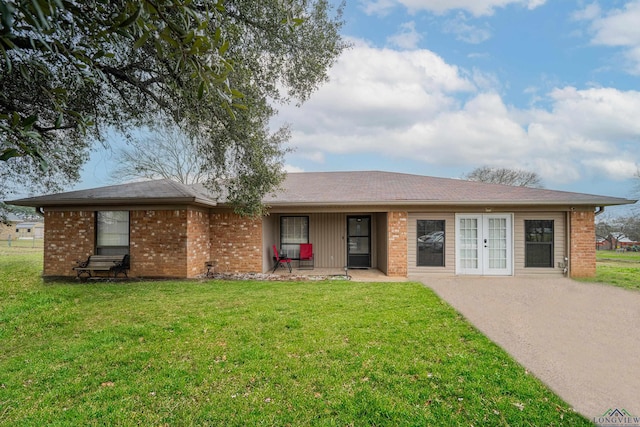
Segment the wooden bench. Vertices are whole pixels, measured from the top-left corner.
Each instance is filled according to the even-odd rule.
[[[107,272],[107,276],[113,273],[113,277],[117,277],[121,272],[127,278],[127,271],[130,267],[129,262],[129,255],[90,255],[86,261],[78,261],[77,266],[73,267],[77,274],[77,278],[81,278],[83,274],[87,274],[87,278],[92,277],[95,272]]]

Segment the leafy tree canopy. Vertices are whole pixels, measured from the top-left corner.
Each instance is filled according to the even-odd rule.
[[[13,214],[20,218],[24,220],[28,220],[41,221],[43,217],[37,212],[35,208],[8,205],[0,201],[0,224],[8,224],[8,220],[9,214]]]
[[[333,11],[326,0],[10,0],[0,2],[0,179],[7,184],[0,191],[1,196],[21,187],[53,190],[78,179],[80,166],[87,158],[88,149],[98,141],[106,142],[106,132],[113,128],[126,136],[135,128],[162,120],[178,124],[185,133],[197,136],[199,154],[210,160],[211,186],[220,186],[222,177],[232,201],[240,213],[259,214],[262,195],[275,187],[281,179],[282,143],[289,135],[284,128],[271,133],[268,125],[278,103],[305,100],[327,77],[327,71],[346,46],[340,37],[342,7]]]
[[[500,168],[492,168],[487,166],[483,166],[477,168],[462,177],[465,179],[475,181],[516,186],[539,188],[543,188],[542,180],[536,172],[531,172],[518,169]]]

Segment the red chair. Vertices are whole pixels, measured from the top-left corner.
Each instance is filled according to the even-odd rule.
[[[273,245],[273,249],[275,260],[274,269],[273,267],[273,272],[274,274],[277,269],[280,266],[284,268],[286,263],[290,273],[292,272],[291,262],[291,258],[281,258],[279,255],[276,245]]]
[[[314,269],[314,262],[313,245],[309,243],[304,244],[300,244],[299,267],[301,269]]]

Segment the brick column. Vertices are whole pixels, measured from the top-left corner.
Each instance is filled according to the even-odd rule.
[[[575,210],[570,213],[571,244],[570,263],[570,267],[571,277],[591,277],[595,276],[596,270],[595,226],[595,215],[593,210]]]
[[[406,277],[408,273],[407,257],[408,243],[408,212],[390,212],[387,214],[388,232],[388,262],[387,275],[395,277]]]

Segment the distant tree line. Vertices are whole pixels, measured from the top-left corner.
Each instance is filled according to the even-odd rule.
[[[636,242],[640,241],[640,216],[636,215],[630,215],[626,216],[622,216],[614,218],[604,218],[596,223],[596,237],[604,239],[610,243],[613,243],[612,240],[613,235],[621,234]]]

